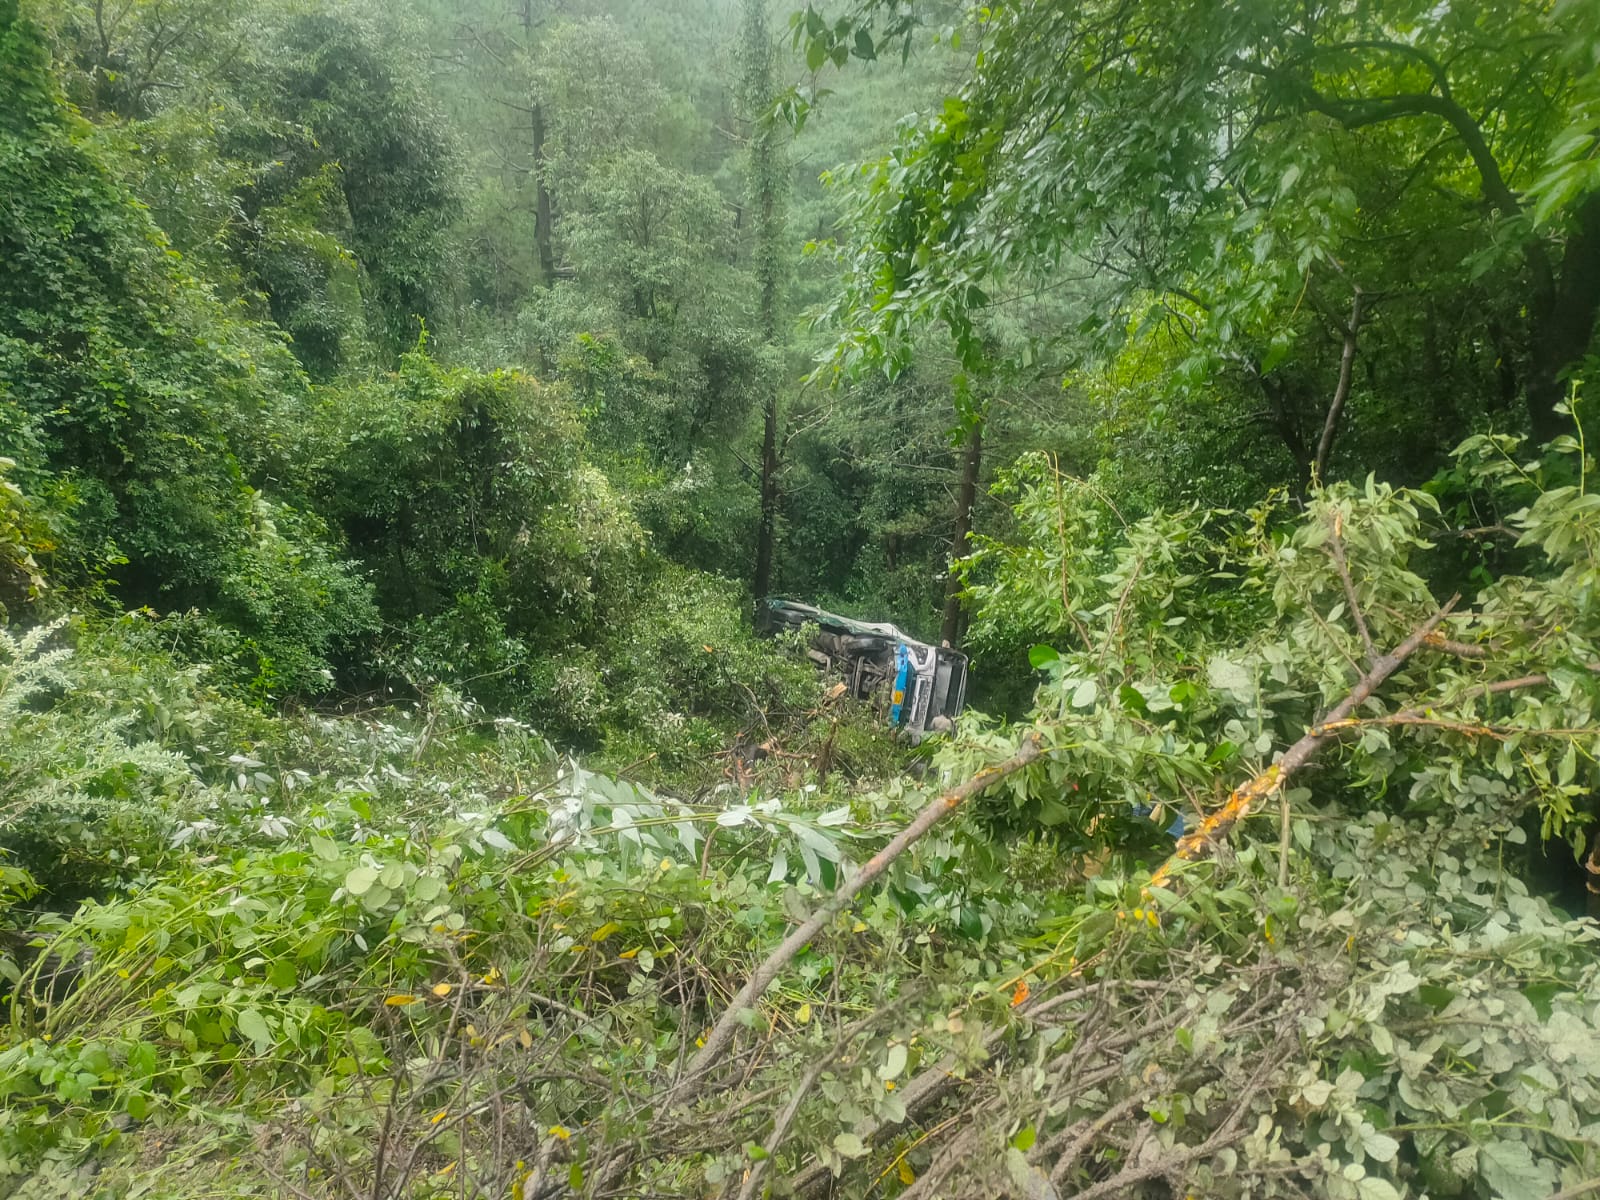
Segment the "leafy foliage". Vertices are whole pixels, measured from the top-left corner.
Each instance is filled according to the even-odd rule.
[[[767,3],[233,0],[0,1],[0,835],[0,1193],[196,1197],[923,1196],[1520,1197],[1582,1195],[1600,1175],[1600,989],[1588,895],[1599,885],[1600,513],[1582,384],[1600,310],[1593,6],[1123,2],[964,5],[877,0],[797,13],[777,43]],[[960,725],[909,748],[806,660],[804,639],[755,640],[750,578],[876,619],[946,632],[976,665]],[[833,324],[789,329],[794,302],[818,304]]]
[[[16,462],[15,482],[30,496],[34,522],[51,529],[49,562],[63,582],[80,587],[94,581],[115,585],[128,605],[230,607],[243,637],[258,647],[273,692],[316,690],[336,646],[360,634],[371,620],[362,587],[319,541],[317,524],[273,509],[247,482],[265,465],[278,415],[302,383],[278,337],[227,309],[186,265],[103,162],[87,128],[54,91],[38,32],[25,20],[2,14],[6,73],[18,82],[0,150],[0,168],[11,203],[0,333],[0,442]],[[300,537],[287,543],[276,525]]]

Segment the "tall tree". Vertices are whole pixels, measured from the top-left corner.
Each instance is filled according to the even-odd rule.
[[[966,554],[968,540],[973,528],[973,513],[981,471],[983,438],[987,415],[985,411],[977,410],[972,413],[962,430],[962,466],[956,496],[954,525],[950,547],[950,558],[952,563]],[[963,610],[961,597],[962,587],[958,574],[951,568],[947,577],[940,635],[942,643],[951,646],[957,646],[961,640]]]
[[[742,43],[744,59],[743,103],[750,125],[748,176],[749,205],[754,217],[755,268],[758,285],[759,328],[779,372],[782,368],[784,343],[780,330],[786,260],[784,206],[788,161],[780,128],[771,111],[774,94],[774,56],[766,0],[745,0]],[[782,376],[771,379],[764,399],[760,464],[760,508],[752,588],[757,601],[771,593],[776,521],[779,507],[780,431],[782,416]]]

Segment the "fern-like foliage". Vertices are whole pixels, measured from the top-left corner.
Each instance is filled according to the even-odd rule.
[[[196,796],[195,779],[185,758],[133,734],[133,714],[97,712],[72,703],[77,662],[71,648],[53,643],[67,622],[63,619],[21,631],[0,626],[0,848],[10,868],[26,871],[47,890],[73,892],[99,889],[157,846],[165,845],[178,808]]]
[[[63,617],[47,624],[35,626],[18,636],[4,626],[0,626],[0,723],[9,726],[18,719],[25,705],[34,697],[52,687],[65,687],[69,683],[62,666],[73,654],[68,647],[45,648],[47,644],[66,624],[67,618]]]

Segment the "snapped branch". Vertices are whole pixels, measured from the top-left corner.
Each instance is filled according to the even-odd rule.
[[[1399,646],[1389,653],[1378,657],[1339,704],[1284,752],[1279,760],[1234,790],[1222,807],[1205,818],[1197,829],[1180,839],[1172,855],[1152,876],[1147,888],[1164,886],[1178,864],[1203,858],[1263,801],[1282,788],[1288,779],[1336,736],[1341,725],[1418,650],[1460,599],[1455,596],[1414,630]]]

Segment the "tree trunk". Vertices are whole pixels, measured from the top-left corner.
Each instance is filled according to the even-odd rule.
[[[1312,472],[1314,463],[1313,455],[1300,428],[1296,406],[1284,380],[1276,375],[1263,375],[1257,368],[1255,376],[1268,403],[1268,416],[1271,427],[1278,436],[1295,465],[1297,487],[1303,496]]]
[[[758,602],[770,594],[774,553],[775,525],[778,497],[778,431],[781,414],[779,392],[775,389],[769,393],[765,409],[761,465],[760,496],[760,513],[753,584],[754,597]]]
[[[762,336],[782,368],[782,340],[780,334],[785,246],[783,190],[788,166],[776,121],[762,119],[773,95],[773,50],[767,19],[767,0],[746,0],[743,33],[744,73],[742,99],[752,125],[748,168],[750,200],[755,226],[755,267],[759,285],[759,316]],[[773,571],[776,517],[779,504],[779,435],[781,419],[781,385],[777,379],[770,380],[764,414],[760,477],[760,511],[753,581],[754,597],[758,602],[771,593]]]
[[[963,556],[972,526],[972,516],[980,473],[984,419],[980,417],[972,426],[967,436],[963,467],[957,494],[955,519],[950,554],[950,569],[947,579],[940,640],[951,647],[957,646],[962,637],[963,611],[960,596],[961,586],[953,568],[955,560]]]
[[[535,237],[540,269],[541,283],[547,288],[553,286],[555,279],[555,268],[552,239],[553,215],[551,197],[546,181],[548,169],[545,151],[546,130],[541,105],[535,101],[531,110],[532,157],[535,188]]]
[[[1586,356],[1595,335],[1596,318],[1600,311],[1600,193],[1591,194],[1578,208],[1556,279],[1546,288],[1539,289],[1532,307],[1531,360],[1527,391],[1530,426],[1535,441],[1541,444],[1570,429],[1570,420],[1555,411],[1555,406],[1567,398],[1568,386],[1561,374]]]
[[[1363,314],[1363,293],[1357,286],[1354,290],[1349,321],[1344,332],[1340,368],[1335,392],[1329,407],[1310,472],[1310,486],[1325,485],[1327,467],[1350,392],[1358,338]]]

